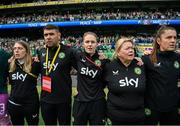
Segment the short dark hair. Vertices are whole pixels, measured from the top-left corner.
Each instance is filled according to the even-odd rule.
[[[45,30],[57,30],[59,33],[59,27],[55,25],[49,24],[48,24],[43,28],[43,32]]]

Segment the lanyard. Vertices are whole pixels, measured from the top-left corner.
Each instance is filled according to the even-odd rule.
[[[38,76],[36,76],[36,75],[32,73],[27,73],[30,75],[35,78],[38,78]]]
[[[103,69],[99,66],[95,64],[97,63],[94,62],[86,56],[86,59],[97,67],[101,69]]]
[[[34,74],[33,73],[24,71],[21,65],[19,64],[20,69],[30,75],[35,78],[37,78],[39,77]]]
[[[55,61],[60,50],[60,44],[56,52],[50,65],[49,71],[47,71],[48,67],[46,68],[46,75],[50,74],[51,71],[53,67],[53,65]],[[47,48],[46,51],[46,65],[48,66],[48,58],[49,48]]]

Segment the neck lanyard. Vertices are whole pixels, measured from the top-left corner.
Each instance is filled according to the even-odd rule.
[[[86,59],[97,67],[101,69],[102,69],[101,66],[95,65],[97,64],[86,56]]]
[[[59,45],[57,50],[50,65],[49,71],[47,70],[48,68],[48,58],[49,48],[46,49],[46,64],[47,66],[46,71],[46,75],[49,75],[52,70],[53,66],[54,63],[60,50],[60,45]]]
[[[37,79],[39,77],[34,74],[33,73],[24,71],[23,68],[19,62],[18,64],[21,70],[28,74]]]

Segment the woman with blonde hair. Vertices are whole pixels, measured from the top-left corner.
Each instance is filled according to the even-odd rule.
[[[10,114],[13,125],[24,125],[24,117],[29,125],[38,125],[39,115],[39,99],[37,89],[36,87],[37,83],[37,79],[38,75],[40,72],[39,66],[40,66],[38,62],[33,62],[30,53],[30,49],[28,44],[22,41],[17,41],[19,42],[15,42],[13,49],[13,56],[11,60],[9,71],[9,82],[11,86],[11,91],[10,96],[8,102],[8,110]]]
[[[146,81],[144,67],[143,65],[139,66],[137,63],[139,62],[134,58],[135,53],[134,52],[134,45],[132,40],[128,38],[124,37],[122,38],[121,38],[116,42],[115,51],[113,59],[110,63],[106,65],[105,70],[105,79],[107,86],[109,90],[107,100],[107,115],[110,120],[111,120],[113,126],[114,125],[135,125],[144,124],[144,101],[145,81]]]

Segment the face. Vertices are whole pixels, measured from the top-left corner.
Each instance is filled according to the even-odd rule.
[[[60,37],[61,35],[59,31],[58,33],[58,31],[54,29],[50,30],[45,29],[44,32],[44,36],[45,44],[49,47],[53,47],[58,45],[59,43]]]
[[[83,46],[86,52],[87,53],[91,55],[93,55],[95,53],[97,45],[98,45],[96,38],[96,37],[90,34],[89,34],[85,36],[83,42]]]
[[[158,43],[160,47],[160,51],[174,51],[176,47],[177,35],[176,31],[172,30],[165,30],[163,34],[161,34],[161,36],[157,39],[157,43]]]
[[[134,47],[132,43],[127,41],[128,42],[124,42],[118,51],[118,55],[117,53],[119,59],[124,62],[131,61],[134,59]]]
[[[25,47],[24,47],[20,44],[19,43],[15,43],[14,48],[13,46],[13,51],[15,59],[19,59],[19,60],[24,58],[25,57],[27,53]]]

